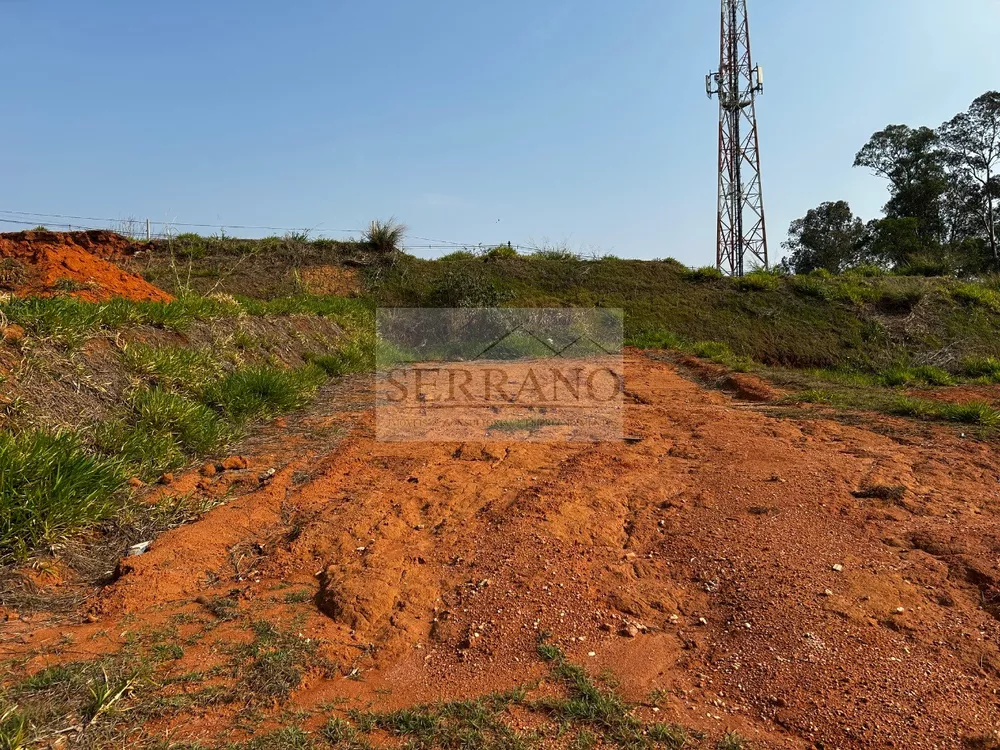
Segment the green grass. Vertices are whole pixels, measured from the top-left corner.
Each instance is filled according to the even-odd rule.
[[[622,748],[641,750],[651,747],[651,741],[664,744],[667,748],[682,748],[688,742],[688,733],[681,728],[655,725],[654,737],[650,735],[648,728],[633,714],[632,707],[610,688],[601,687],[593,681],[584,669],[567,661],[561,650],[543,640],[538,643],[538,655],[550,664],[553,676],[561,682],[568,692],[567,698],[543,698],[530,704],[535,708],[543,711],[560,721],[574,726],[582,724],[599,734],[606,741]]]
[[[53,543],[68,534],[109,517],[121,506],[116,494],[127,477],[121,460],[99,457],[88,451],[76,435],[39,432],[16,434],[0,432],[0,559],[22,558],[31,550],[41,545]]]
[[[206,389],[204,401],[228,419],[238,424],[292,410],[305,405],[325,376],[324,370],[316,365],[308,365],[297,370],[285,370],[267,366],[255,366],[238,370],[225,376]]]
[[[742,277],[737,278],[733,280],[734,287],[742,291],[771,291],[779,289],[782,285],[782,278],[770,272],[760,270],[751,272]]]
[[[251,644],[234,649],[234,666],[239,682],[237,693],[248,698],[250,702],[265,705],[276,701],[280,703],[286,701],[299,685],[306,670],[320,664],[317,655],[317,643],[291,633],[280,630],[270,623],[259,621],[251,625],[255,636]]]
[[[1000,412],[985,402],[951,403],[908,397],[899,397],[890,404],[887,411],[893,414],[925,420],[949,421],[964,424],[975,425],[990,429],[1000,426]]]
[[[153,384],[165,389],[178,391],[191,394],[198,393],[218,371],[218,364],[207,352],[178,346],[163,346],[155,347],[139,343],[130,343],[123,348],[123,358],[126,365],[131,371],[144,377]]]
[[[977,358],[966,359],[961,366],[961,373],[967,377],[979,379],[992,383],[1000,382],[1000,358],[994,357]]]
[[[338,377],[353,373],[373,371],[375,364],[375,350],[369,341],[356,338],[337,346],[333,353],[324,355],[314,355],[306,358],[313,364],[319,367],[328,375],[332,377]]]
[[[699,268],[685,271],[687,278],[695,282],[718,281],[724,278],[723,273],[717,268],[713,266],[706,266]]]
[[[40,430],[0,433],[0,561],[23,559],[33,550],[108,519],[129,503],[123,489],[126,479],[133,475],[149,480],[223,447],[253,420],[273,416],[305,405],[327,373],[314,364],[291,371],[263,365],[238,369],[209,383],[200,396],[183,395],[159,387],[141,388],[131,395],[121,416],[92,426],[89,436]],[[175,369],[170,371],[187,392],[198,389]],[[167,361],[191,364],[186,358],[170,354]],[[162,364],[164,360],[153,354],[140,361]]]
[[[966,283],[957,283],[951,289],[951,295],[957,302],[969,306],[977,306],[985,308],[992,312],[1000,312],[1000,295],[994,290],[980,284]]]
[[[895,366],[884,371],[879,375],[878,380],[881,384],[889,387],[923,385],[943,386],[954,385],[955,379],[943,369],[931,366],[910,367],[900,366]]]
[[[177,331],[185,330],[194,321],[234,316],[235,312],[232,307],[205,297],[187,296],[171,302],[139,302],[118,298],[102,303],[93,303],[65,297],[41,298],[14,298],[0,303],[0,310],[9,320],[25,327],[28,332],[38,336],[60,338],[74,340],[99,330],[117,330],[127,327],[146,325]]]
[[[14,298],[0,302],[0,312],[11,322],[22,325],[30,334],[40,337],[51,337],[77,343],[85,337],[98,331],[113,331],[145,325],[175,331],[185,331],[196,321],[205,321],[249,315],[255,316],[308,314],[329,317],[345,327],[353,328],[359,325],[373,325],[373,307],[370,301],[330,296],[298,295],[268,301],[237,298],[235,304],[223,298],[185,295],[170,302],[145,302],[117,298],[101,303],[87,302],[67,297],[33,298]]]
[[[148,479],[186,463],[196,456],[212,453],[223,446],[235,433],[234,427],[211,408],[187,397],[157,388],[139,390],[131,397],[126,417],[96,425],[94,432],[95,446],[105,455],[123,460],[135,474]]]

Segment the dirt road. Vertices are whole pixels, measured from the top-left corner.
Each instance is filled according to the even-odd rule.
[[[43,617],[5,624],[4,653],[31,657],[23,669],[117,649],[133,634],[171,624],[186,644],[175,673],[225,662],[225,644],[246,641],[246,623],[256,619],[290,628],[315,643],[336,670],[311,671],[286,708],[321,714],[331,705],[393,707],[508,688],[545,673],[534,652],[539,633],[547,631],[572,661],[594,672],[612,670],[624,695],[661,718],[717,736],[736,729],[760,748],[957,748],[1000,725],[1000,637],[998,576],[1000,465],[994,446],[950,433],[883,421],[878,431],[838,424],[807,408],[790,417],[698,386],[669,365],[633,353],[627,358],[627,434],[640,440],[588,445],[516,443],[379,443],[374,440],[374,418],[357,383],[332,389],[315,409],[264,429],[247,449],[249,469],[206,478],[193,473],[160,492],[228,495],[229,500],[199,521],[164,534],[141,556],[125,560],[121,577],[92,603],[90,623],[49,625]],[[181,738],[208,740],[235,736],[239,707],[223,704],[151,727]],[[204,611],[221,600],[233,615],[217,621]]]

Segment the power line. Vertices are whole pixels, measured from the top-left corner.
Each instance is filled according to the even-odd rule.
[[[191,223],[168,221],[153,221],[149,223],[164,226],[222,229],[248,229],[292,232],[313,231],[354,234],[361,233],[366,230],[356,229],[342,229],[314,227],[285,227],[254,225]],[[109,224],[137,221],[129,218],[105,218],[58,214],[53,214],[0,209],[0,213],[18,216],[29,216],[47,219],[51,218],[98,222]],[[15,223],[32,224],[32,222],[19,222],[11,220],[6,223]],[[60,224],[60,226],[72,226],[68,224]]]
[[[70,229],[82,231],[91,230],[114,230],[122,225],[131,223],[138,227],[142,226],[145,222],[134,219],[116,219],[63,214],[21,211],[0,209],[0,214],[24,217],[36,217],[32,221],[4,216],[0,216],[0,224],[30,227],[38,226],[41,220],[46,228]],[[411,238],[428,244],[406,244],[405,250],[480,250],[493,247],[508,246],[515,250],[536,252],[541,249],[532,245],[516,245],[508,243],[459,242],[455,241],[414,236]],[[152,221],[151,225],[167,228],[171,227],[224,229],[251,229],[290,232],[306,232],[315,231],[321,234],[327,232],[350,234],[362,234],[364,230],[280,227],[259,225],[243,225],[233,224],[219,225],[200,223],[170,222]],[[150,238],[166,239],[176,235],[168,231],[150,232]],[[59,222],[52,222],[51,219],[66,219],[78,222],[98,222],[100,225]]]

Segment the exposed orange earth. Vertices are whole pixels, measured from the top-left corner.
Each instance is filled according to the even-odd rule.
[[[129,273],[116,266],[114,262],[139,250],[131,241],[113,232],[96,230],[81,232],[60,232],[34,231],[0,234],[0,288],[20,296],[49,296],[56,293],[65,293],[84,301],[99,302],[115,297],[122,297],[138,301],[170,301],[172,297],[135,274]]]
[[[762,406],[701,388],[669,365],[631,352],[626,359],[625,441],[583,444],[516,441],[378,443],[368,384],[355,381],[331,387],[311,410],[264,429],[246,451],[249,468],[206,477],[195,471],[154,492],[229,498],[199,521],[159,536],[145,554],[123,560],[120,577],[68,623],[40,616],[4,624],[3,657],[27,657],[23,670],[118,650],[136,633],[179,622],[187,645],[174,671],[204,670],[224,661],[226,645],[248,640],[248,622],[263,620],[316,641],[337,671],[310,673],[279,716],[303,710],[319,721],[331,706],[391,708],[509,688],[546,673],[534,649],[541,631],[592,673],[611,669],[627,697],[642,704],[653,689],[664,690],[658,719],[706,731],[711,738],[736,729],[758,748],[955,748],[1000,726],[1000,592],[996,557],[1000,548],[1000,460],[993,446],[938,428],[917,432],[913,424],[880,417],[879,431],[832,422],[808,406],[793,417],[772,415]],[[222,704],[146,728],[182,740],[216,743],[245,736],[236,728],[240,707]],[[217,622],[204,608],[216,596],[236,599],[235,618]],[[866,498],[862,490],[876,486],[902,487],[895,500]]]

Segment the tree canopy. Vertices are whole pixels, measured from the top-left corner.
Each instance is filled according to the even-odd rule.
[[[955,268],[966,273],[1000,270],[1000,92],[990,91],[977,98],[970,107],[936,129],[894,123],[875,133],[856,155],[854,166],[866,168],[887,181],[890,197],[884,207],[884,216],[864,224],[844,201],[825,202],[791,223],[788,238],[783,247],[790,252],[783,265],[799,274],[821,268],[837,273],[860,263],[874,263],[901,270],[909,268]]]

